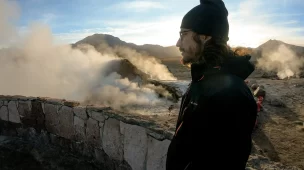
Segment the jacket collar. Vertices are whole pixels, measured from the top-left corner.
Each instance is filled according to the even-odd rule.
[[[205,63],[194,63],[192,64],[191,65],[191,73],[192,81],[195,82],[202,80],[205,76],[216,73],[222,68],[219,66],[210,66]]]
[[[241,56],[235,57],[237,56],[232,56],[226,59],[219,69],[215,69],[215,68],[219,68],[211,64],[207,65],[206,63],[195,63],[191,64],[191,71],[192,81],[194,82],[199,81],[201,80],[203,76],[205,76],[216,73],[220,68],[221,72],[223,72],[232,74],[237,76],[243,79],[244,80],[255,70],[255,66],[250,62],[251,56],[246,55],[248,56]]]

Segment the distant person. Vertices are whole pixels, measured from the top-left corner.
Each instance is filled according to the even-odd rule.
[[[222,0],[201,0],[199,5],[190,10],[184,17],[181,24],[180,36],[177,45],[182,53],[182,64],[191,66],[191,74],[192,80],[187,91],[182,98],[181,106],[176,126],[175,134],[168,149],[166,166],[166,170],[244,170],[250,154],[252,145],[252,140],[251,136],[255,124],[257,112],[257,105],[250,90],[244,81],[254,70],[254,66],[249,61],[251,56],[235,56],[227,45],[229,28],[228,18],[228,12]]]

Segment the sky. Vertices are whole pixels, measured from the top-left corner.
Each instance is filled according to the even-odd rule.
[[[56,43],[74,43],[92,34],[99,33],[110,34],[119,38],[124,41],[134,43],[139,45],[146,44],[158,44],[164,46],[168,46],[175,45],[179,37],[180,24],[183,17],[189,10],[199,4],[199,0],[68,0],[15,0],[19,9],[19,15],[15,19],[15,24],[20,33],[26,32],[33,23],[40,23],[47,24],[50,28],[55,38]],[[287,43],[304,46],[304,0],[223,0],[229,12],[228,18],[230,26],[229,39],[229,45],[234,46],[256,47],[270,39],[275,39],[283,41]]]

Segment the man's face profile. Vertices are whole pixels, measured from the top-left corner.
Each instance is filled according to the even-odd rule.
[[[181,28],[180,33],[180,37],[178,40],[176,45],[179,49],[182,54],[182,60],[181,58],[182,64],[187,65],[198,61],[203,49],[203,45],[206,41],[206,36],[202,35],[199,35],[189,29],[187,29]],[[208,37],[207,37],[208,39],[210,38]],[[196,38],[196,42],[195,40]]]

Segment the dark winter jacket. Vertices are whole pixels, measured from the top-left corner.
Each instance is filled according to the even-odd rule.
[[[225,169],[234,170],[244,170],[251,151],[251,136],[257,113],[257,106],[250,90],[247,86],[244,81],[254,70],[254,66],[249,61],[250,57],[233,57],[220,67],[210,67],[200,64],[192,64],[191,69],[192,81],[187,91],[182,98],[180,111],[177,122],[175,134],[168,149],[166,167],[167,170],[221,170]]]

